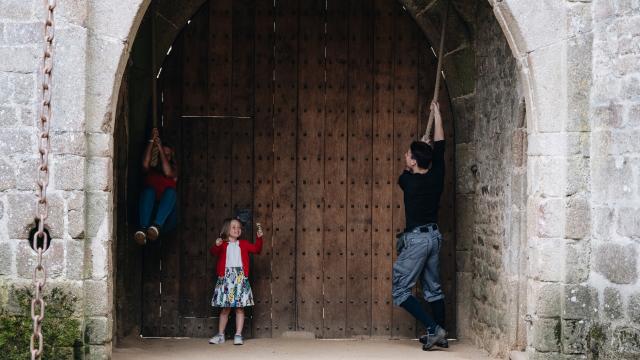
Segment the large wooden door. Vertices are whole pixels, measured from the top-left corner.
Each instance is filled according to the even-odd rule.
[[[165,63],[161,81],[165,127],[175,136],[180,156],[180,226],[176,237],[163,242],[160,249],[147,256],[155,262],[145,270],[146,302],[154,315],[143,318],[143,335],[184,336],[210,336],[217,326],[217,313],[209,306],[215,280],[214,261],[206,250],[217,236],[222,219],[231,215],[234,208],[253,208],[254,220],[264,223],[266,235],[264,253],[253,257],[251,280],[256,304],[247,323],[253,337],[276,337],[287,331],[307,331],[328,339],[361,336],[413,337],[421,330],[404,310],[393,307],[391,297],[391,269],[395,258],[394,235],[405,227],[402,194],[395,182],[404,167],[403,152],[425,129],[427,104],[432,95],[437,62],[423,34],[407,12],[395,0],[281,0],[275,1],[221,0],[208,2],[195,14],[175,43]],[[443,86],[441,100],[447,135],[447,177],[439,221],[446,240],[441,255],[443,285],[447,299],[448,329],[455,333],[455,269],[453,127],[447,91]],[[159,273],[152,272],[158,261],[162,263]],[[254,229],[247,229],[251,239]]]

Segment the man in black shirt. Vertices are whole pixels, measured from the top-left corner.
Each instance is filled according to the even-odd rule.
[[[441,289],[439,277],[439,254],[442,238],[437,225],[437,217],[440,198],[444,185],[444,155],[445,145],[442,121],[437,102],[432,102],[431,107],[435,122],[433,147],[424,142],[414,141],[405,155],[406,169],[401,175],[398,182],[404,193],[404,198],[406,225],[405,231],[399,236],[397,247],[399,255],[393,267],[393,285],[392,292],[394,304],[403,307],[425,326],[428,333],[420,338],[424,350],[429,350],[435,345],[448,348],[444,326],[444,295]],[[419,276],[424,298],[431,306],[433,317],[429,316],[411,292]]]

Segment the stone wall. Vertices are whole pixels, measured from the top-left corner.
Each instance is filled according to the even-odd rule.
[[[593,359],[634,359],[640,357],[640,283],[639,279],[640,227],[640,1],[613,1],[595,0],[593,6],[593,90],[590,98],[589,115],[591,130],[591,199],[590,251],[591,255],[589,276],[584,289],[592,294],[593,317],[583,331],[588,331],[586,342],[581,344],[590,351]]]

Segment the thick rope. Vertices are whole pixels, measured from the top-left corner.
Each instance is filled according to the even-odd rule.
[[[445,8],[442,21],[442,25],[438,58],[436,79],[435,83],[434,96],[432,101],[438,101],[439,97],[440,84],[440,80],[442,75],[442,67],[444,59],[444,47],[446,28],[447,23],[449,6],[449,2],[445,0],[446,1]],[[431,131],[433,126],[434,116],[434,112],[430,111],[427,127],[424,134],[420,140],[424,142],[428,142],[431,137]]]
[[[156,15],[155,8],[152,4],[151,19],[151,38],[152,42],[151,47],[151,64],[152,62],[151,71],[152,101],[152,128],[158,128],[158,96],[157,92],[156,53]],[[155,167],[158,163],[159,156],[157,146],[153,143],[151,151],[151,155],[150,166]]]

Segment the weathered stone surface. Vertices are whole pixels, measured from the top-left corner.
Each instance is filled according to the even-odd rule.
[[[12,127],[18,124],[19,121],[17,108],[14,106],[0,106],[0,128],[5,128]]]
[[[628,208],[621,208],[619,211],[617,233],[622,236],[634,238],[640,238],[640,209]]]
[[[583,193],[570,197],[567,203],[566,214],[565,237],[573,239],[582,239],[590,233],[590,228],[589,224],[591,223],[590,214],[590,205],[587,198]]]
[[[564,199],[556,199],[550,198],[548,199],[541,199],[538,204],[536,218],[536,232],[537,236],[549,238],[558,237],[564,237],[566,203]]]
[[[464,144],[460,144],[456,146],[457,159],[456,166],[456,174],[458,175],[456,179],[456,192],[459,194],[467,194],[475,192],[476,180],[475,175],[473,171],[474,165],[477,166],[475,156],[475,148],[472,146]]]
[[[561,338],[561,323],[559,319],[551,318],[543,318],[535,321],[532,330],[533,346],[536,350],[544,352],[552,352],[560,350]]]
[[[111,231],[111,223],[112,219],[110,218],[111,210],[111,205],[109,193],[99,192],[92,192],[87,194],[86,200],[87,204],[86,206],[87,212],[87,220],[86,228],[88,233],[84,236],[94,237],[100,234],[109,234]]]
[[[112,305],[110,299],[112,298],[110,290],[111,291],[105,280],[84,280],[84,290],[85,306],[88,316],[107,316],[110,311]]]
[[[584,65],[586,63],[591,63],[592,47],[593,38],[591,33],[586,34],[582,34],[568,40],[567,49],[567,69],[568,115],[566,131],[589,131],[589,115],[590,111],[589,104],[592,85],[592,68]],[[584,17],[572,18],[580,20],[572,22],[572,26],[583,27],[578,22],[591,17]],[[588,9],[590,8],[582,4],[578,5],[583,9]]]
[[[587,338],[589,323],[587,320],[562,320],[562,350],[564,354],[584,354],[587,349]]]
[[[5,38],[10,45],[29,45],[38,44],[41,42],[42,32],[42,24],[38,22],[6,22],[4,25]]]
[[[77,239],[84,238],[85,232],[85,197],[84,192],[71,192],[67,199],[67,209],[68,233],[72,238]]]
[[[629,297],[628,304],[627,313],[632,322],[639,323],[640,323],[640,293],[634,293]]]
[[[42,56],[42,49],[34,46],[23,46],[19,47],[7,46],[0,46],[0,56],[3,60],[0,64],[0,71],[27,73],[35,73],[38,69],[40,64],[39,61]]]
[[[59,60],[56,64],[55,72],[67,75],[56,79],[52,92],[52,103],[56,108],[65,110],[55,113],[55,120],[52,124],[52,130],[60,132],[65,131],[81,132],[85,129],[86,107],[86,57],[87,29],[75,26],[58,30],[56,36],[57,42],[56,55]]]
[[[0,20],[14,20],[25,21],[32,20],[35,16],[35,5],[38,3],[34,1],[16,0],[3,0],[3,8],[1,13],[0,11]]]
[[[622,245],[615,243],[610,243],[598,246],[594,251],[595,261],[595,270],[604,276],[613,283],[622,284],[631,284],[637,280],[637,251],[635,245]]]
[[[598,301],[596,289],[588,286],[580,285],[565,285],[563,294],[562,311],[562,319],[588,319],[598,311]]]
[[[632,195],[633,189],[622,179],[632,179],[633,166],[627,159],[620,157],[602,157],[592,159],[591,163],[592,173],[592,184],[593,190],[592,197],[592,201],[598,205],[617,200],[628,198]],[[612,179],[619,179],[622,183],[612,180]]]
[[[586,282],[588,280],[590,273],[590,259],[591,255],[590,250],[591,248],[589,242],[579,242],[577,243],[568,243],[565,249],[566,253],[565,266],[565,277],[564,281],[569,284],[578,284]]]
[[[84,242],[75,240],[65,240],[66,253],[65,258],[66,278],[72,280],[83,280],[84,258]]]
[[[16,164],[16,190],[25,190],[34,191],[37,189],[37,185],[36,181],[39,167],[41,161],[40,156],[35,153],[26,156],[14,159],[14,163]],[[49,186],[54,187],[50,182]]]
[[[563,277],[566,243],[565,239],[531,239],[529,264],[531,275],[534,280],[555,282],[562,281]],[[556,264],[550,267],[549,264]]]
[[[54,177],[54,185],[56,189],[63,190],[82,190],[85,185],[85,158],[81,156],[67,155],[55,156],[53,161]]]
[[[93,134],[87,134],[87,141],[88,155],[96,157],[108,157],[113,156],[113,137],[108,134],[99,134],[101,133]]]
[[[89,344],[103,344],[111,341],[112,327],[112,322],[106,317],[91,317],[86,320],[85,327],[85,335]]]
[[[614,288],[606,288],[604,291],[603,307],[604,315],[610,320],[615,320],[620,319],[624,312],[623,309],[623,304],[622,297],[620,291]]]
[[[61,155],[73,155],[82,156],[87,154],[87,135],[82,132],[69,132],[63,131],[61,132],[54,132],[51,137],[51,149],[54,154]]]
[[[475,121],[475,100],[474,96],[470,95],[452,99],[452,108],[455,121],[455,138],[456,144],[467,143],[471,141],[473,136]]]
[[[16,184],[16,177],[15,179],[16,173],[13,164],[1,158],[0,159],[0,192],[5,190],[14,188]]]
[[[0,275],[10,275],[13,273],[14,255],[14,251],[13,247],[14,241],[10,240],[6,240],[2,239],[0,242]]]
[[[88,177],[86,186],[87,185],[87,190],[110,191],[113,183],[113,165],[110,158],[89,157],[87,164],[87,171]]]
[[[456,195],[456,209],[458,218],[456,222],[456,250],[470,250],[473,245],[473,241],[475,234],[475,229],[474,225],[475,219],[474,204],[474,200],[473,196],[463,195]]]
[[[535,294],[536,298],[534,303],[536,307],[535,314],[540,317],[559,317],[561,313],[561,304],[562,286],[557,283],[540,283],[532,293]]]
[[[35,145],[37,138],[35,132],[21,129],[3,129],[0,133],[0,154],[36,154],[36,149]]]
[[[616,354],[623,359],[636,359],[640,358],[640,330],[636,327],[626,326],[622,326],[615,329],[613,333],[612,346],[612,354]]]
[[[62,277],[64,273],[65,261],[65,254],[63,241],[58,239],[52,239],[49,249],[43,253],[43,264],[46,269],[48,279],[58,279]],[[37,254],[30,248],[28,240],[16,241],[16,259],[17,275],[24,278],[31,278],[35,267],[37,263]]]

